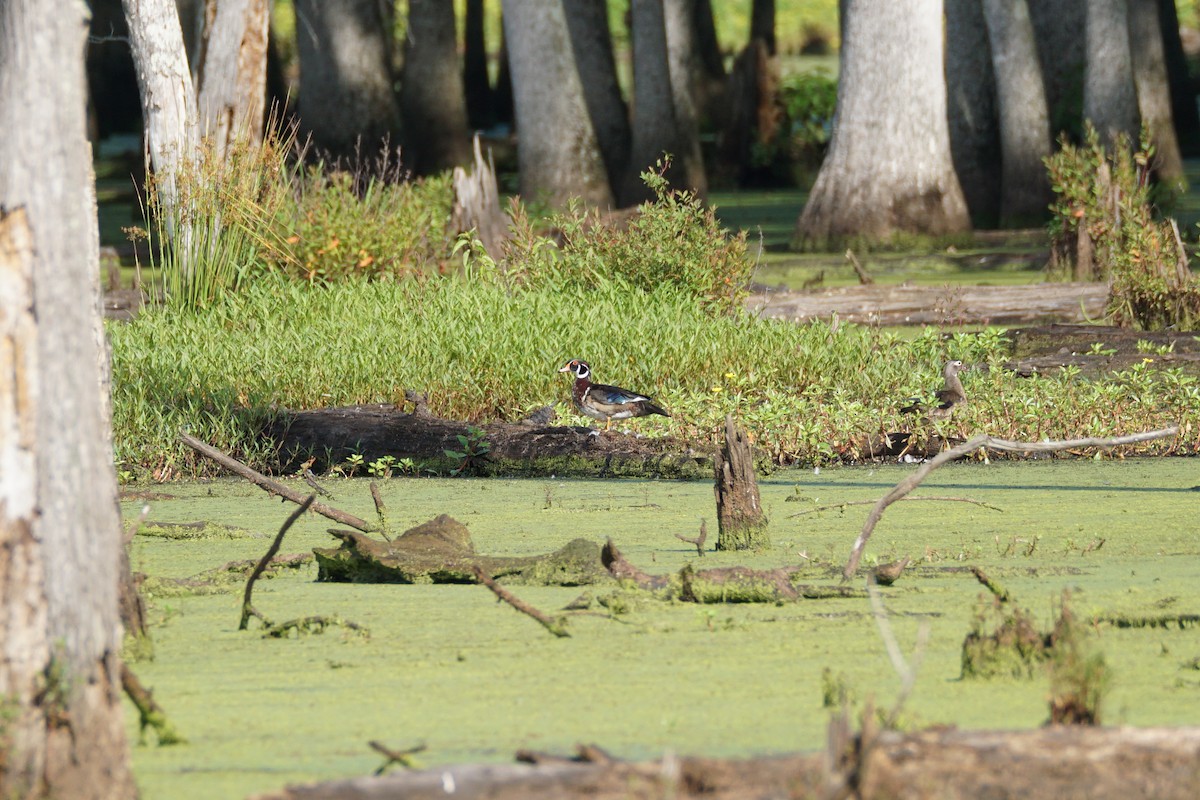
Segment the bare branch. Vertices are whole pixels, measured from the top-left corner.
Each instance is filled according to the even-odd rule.
[[[252,604],[252,592],[254,583],[263,572],[272,559],[278,552],[285,534],[290,528],[309,508],[315,502],[315,495],[309,495],[292,513],[284,522],[272,543],[263,557],[258,563],[249,577],[244,592],[242,612],[238,630],[246,630],[250,616],[256,616],[270,627],[263,615],[255,610]]]
[[[930,501],[961,502],[973,504],[999,512],[1003,512],[1002,508],[982,501],[967,497],[947,496],[923,496],[921,497],[905,497],[900,499],[907,501]],[[789,519],[808,514],[830,510],[841,509],[851,506],[876,504],[878,500],[855,500],[819,506],[794,513],[788,516]]]
[[[305,502],[305,495],[265,476],[217,449],[181,431],[178,439],[202,455],[215,461],[229,470],[247,479],[272,495],[278,496],[297,504]],[[337,522],[367,533],[374,532],[378,529],[369,523],[351,514],[318,502],[311,502],[311,510]]]
[[[853,546],[851,555],[842,574],[847,580],[854,576],[870,535],[887,507],[905,496],[913,490],[934,470],[944,464],[983,448],[1013,452],[1051,452],[1088,447],[1110,448],[1123,445],[1139,443],[1174,436],[1179,431],[1176,424],[1163,429],[1113,438],[1087,438],[1071,440],[1038,442],[1020,442],[983,435],[977,436],[960,445],[941,452],[899,483],[886,495],[876,503]]]
[[[518,598],[495,582],[489,575],[477,565],[473,568],[477,580],[488,588],[500,599],[519,611],[533,618],[554,635],[561,638],[571,636],[566,630],[562,619],[554,619]]]

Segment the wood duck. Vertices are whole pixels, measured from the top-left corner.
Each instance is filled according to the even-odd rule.
[[[927,406],[918,398],[910,398],[908,404],[901,408],[901,413],[911,413],[922,412],[925,419],[931,421],[946,420],[950,418],[955,408],[966,403],[966,396],[961,382],[959,378],[959,372],[963,367],[963,362],[959,360],[952,360],[945,364],[943,370],[944,385],[936,394],[934,406]]]
[[[656,414],[669,417],[668,413],[648,397],[626,389],[614,386],[592,383],[590,365],[583,360],[571,359],[558,372],[572,372],[575,376],[572,394],[574,404],[580,412],[594,419],[605,421],[605,431],[609,430],[613,420]]]

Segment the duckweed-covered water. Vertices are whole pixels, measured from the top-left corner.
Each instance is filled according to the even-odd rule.
[[[664,753],[742,756],[821,748],[829,712],[822,704],[822,672],[828,669],[858,699],[889,705],[900,687],[865,599],[808,600],[780,605],[702,606],[644,601],[613,621],[604,610],[571,619],[572,638],[557,639],[481,587],[458,585],[356,585],[317,583],[313,566],[257,584],[254,603],[275,621],[313,614],[337,615],[370,628],[369,639],[333,627],[322,635],[280,640],[237,630],[242,586],[225,593],[151,598],[155,658],[132,665],[189,743],[133,748],[138,781],[146,800],[240,797],[293,783],[367,774],[383,761],[366,743],[376,739],[398,750],[424,742],[423,766],[472,761],[509,761],[519,747],[566,753],[578,742],[594,742],[622,758],[651,758]],[[983,591],[966,567],[980,565],[1048,627],[1064,589],[1070,589],[1077,614],[1175,615],[1200,613],[1199,461],[1165,460],[962,463],[939,469],[914,495],[970,497],[1003,510],[959,502],[902,502],[889,508],[868,547],[866,565],[908,555],[916,562],[884,596],[899,643],[910,653],[920,624],[929,623],[931,636],[905,718],[912,724],[944,723],[973,728],[1030,728],[1046,721],[1048,680],[960,681],[960,647]],[[816,506],[877,498],[914,468],[897,466],[780,472],[760,482],[774,547],[759,554],[698,553],[673,534],[696,535],[702,518],[716,539],[712,487],[708,483],[390,479],[382,487],[398,531],[446,512],[468,525],[479,552],[521,556],[554,550],[573,538],[613,539],[632,562],[653,573],[683,567],[809,565],[804,580],[832,584],[870,508],[864,505],[791,517]],[[232,560],[259,558],[291,508],[244,483],[229,481],[152,487],[149,520],[164,522],[208,521],[245,530],[207,536],[138,536],[133,546],[134,568],[151,576],[188,577]],[[1200,627],[1119,628],[1099,624],[1094,635],[1114,675],[1105,722],[1147,725],[1200,724]],[[286,553],[333,545],[329,520],[310,515],[293,527],[281,550]],[[335,505],[369,519],[374,515],[366,480],[331,480]],[[520,597],[546,611],[559,610],[581,594],[581,588],[512,587]],[[123,504],[127,518],[140,510],[139,500]],[[129,707],[130,736],[136,737],[136,713]]]

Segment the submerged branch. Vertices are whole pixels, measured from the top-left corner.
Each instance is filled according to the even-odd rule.
[[[474,574],[478,582],[486,586],[500,599],[519,611],[531,617],[537,621],[551,633],[557,637],[570,637],[569,633],[565,628],[564,620],[552,618],[536,608],[526,603],[502,587],[477,565],[474,568]]]
[[[1179,430],[1176,424],[1163,429],[1113,438],[1088,438],[1060,441],[1034,442],[1020,442],[983,435],[977,436],[962,444],[941,452],[899,483],[886,495],[876,503],[853,546],[851,555],[842,573],[847,580],[854,576],[866,545],[874,528],[888,506],[904,497],[918,486],[931,472],[944,464],[983,448],[1014,452],[1051,452],[1088,447],[1109,448],[1174,436]]]
[[[258,579],[279,550],[285,534],[290,528],[315,502],[315,495],[309,495],[292,513],[285,521],[265,554],[255,567],[247,581],[244,594],[239,630],[246,630],[251,616],[257,617],[269,628],[270,624],[262,614],[255,609],[252,604],[252,594],[254,583]]]
[[[265,476],[217,449],[181,431],[178,439],[200,454],[218,463],[227,469],[245,478],[269,493],[298,504],[304,502],[305,495]],[[312,502],[311,510],[337,522],[364,532],[375,532],[377,527],[351,514],[318,502]]]
[[[962,502],[977,505],[994,511],[1003,512],[1003,508],[982,501],[967,497],[949,496],[923,496],[921,497],[904,497],[899,499],[906,501],[925,501]],[[819,506],[801,511],[788,515],[788,519],[828,510],[843,509],[850,506],[867,505],[876,504],[878,500],[854,500]]]
[[[167,718],[165,713],[154,699],[151,691],[143,686],[137,677],[125,663],[121,664],[121,680],[123,689],[138,710],[139,714],[140,731],[143,735],[147,727],[154,728],[159,745],[186,743],[186,739],[178,733]]]

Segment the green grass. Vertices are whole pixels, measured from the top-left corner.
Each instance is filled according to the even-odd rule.
[[[674,416],[636,420],[629,427],[651,435],[674,434],[690,440],[718,441],[725,413],[735,413],[752,431],[758,444],[779,462],[821,463],[861,458],[867,437],[909,425],[895,411],[902,399],[937,389],[941,362],[957,357],[981,368],[963,378],[973,401],[952,424],[958,433],[985,432],[1020,440],[1125,433],[1179,421],[1189,426],[1177,441],[1147,445],[1148,452],[1194,452],[1200,448],[1200,387],[1193,378],[1144,365],[1109,381],[1085,382],[1070,372],[1025,380],[997,367],[1007,354],[1000,331],[946,334],[930,328],[909,339],[891,331],[847,324],[770,322],[744,312],[717,318],[699,309],[694,298],[665,286],[649,294],[610,286],[587,292],[564,292],[552,288],[509,291],[500,286],[451,278],[387,283],[357,281],[321,288],[267,278],[197,311],[149,309],[131,323],[110,325],[114,357],[114,435],[118,467],[129,476],[204,474],[212,469],[174,442],[181,427],[259,467],[270,468],[270,448],[255,435],[276,407],[294,409],[397,401],[408,388],[428,393],[434,413],[464,420],[514,419],[542,404],[566,402],[568,381],[555,371],[568,357],[588,358],[597,379],[654,395]],[[559,407],[566,420],[588,424],[564,406]]]

